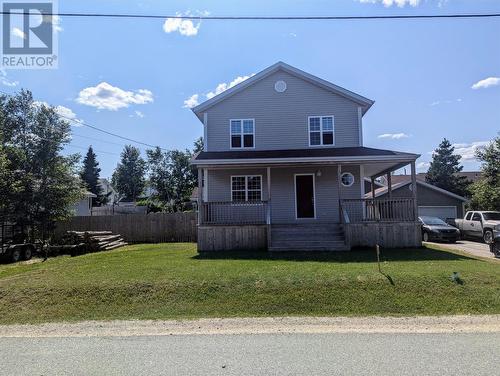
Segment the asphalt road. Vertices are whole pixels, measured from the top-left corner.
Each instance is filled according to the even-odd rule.
[[[489,245],[478,241],[460,240],[455,243],[432,243],[444,248],[453,250],[453,249],[462,251],[470,254],[476,256],[490,258],[494,258],[493,252],[492,254],[489,249]]]
[[[500,353],[500,333],[476,334],[331,334],[266,334],[244,335],[188,335],[127,337],[0,338],[0,375],[327,375],[498,375],[498,357]]]

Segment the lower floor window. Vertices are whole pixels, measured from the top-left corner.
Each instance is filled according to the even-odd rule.
[[[260,201],[262,198],[262,180],[261,176],[231,176],[231,187],[232,201]]]

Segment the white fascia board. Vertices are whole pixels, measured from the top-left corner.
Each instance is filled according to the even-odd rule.
[[[295,163],[312,162],[347,163],[351,162],[362,163],[372,163],[384,161],[394,162],[398,163],[407,162],[409,163],[415,160],[419,157],[418,155],[410,156],[370,156],[348,157],[333,157],[329,158],[321,157],[286,158],[269,158],[247,159],[226,159],[198,160],[193,160],[192,163],[196,165],[234,165],[257,164],[272,164]]]

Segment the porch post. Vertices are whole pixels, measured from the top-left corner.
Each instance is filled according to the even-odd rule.
[[[375,178],[373,177],[371,177],[371,188],[372,198],[374,201],[375,197]]]
[[[412,187],[414,212],[414,220],[417,221],[418,219],[418,214],[417,193],[416,171],[415,161],[411,161],[411,175]]]
[[[203,207],[202,209],[203,195],[203,186],[202,182],[203,178],[203,170],[200,168],[198,168],[198,195],[197,200],[198,210],[198,214],[197,219],[198,225],[201,225],[202,221],[202,213]]]
[[[267,201],[266,212],[267,242],[268,250],[270,249],[272,244],[271,239],[271,232],[272,234],[271,227],[271,168],[267,166],[266,176],[267,174]]]
[[[266,170],[267,178],[267,199],[268,203],[267,205],[266,222],[269,226],[271,223],[271,168],[267,166],[267,172]]]
[[[387,175],[388,194],[388,198],[391,199],[392,197],[392,183],[391,172],[388,172]]]
[[[339,209],[339,222],[341,223],[343,222],[342,213],[341,185],[341,175],[342,171],[341,164],[339,164],[337,170],[337,183],[338,189]]]

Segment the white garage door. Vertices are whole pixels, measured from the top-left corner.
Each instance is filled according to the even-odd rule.
[[[419,206],[418,209],[419,216],[431,216],[440,218],[444,220],[448,218],[457,218],[457,208],[454,206]]]

